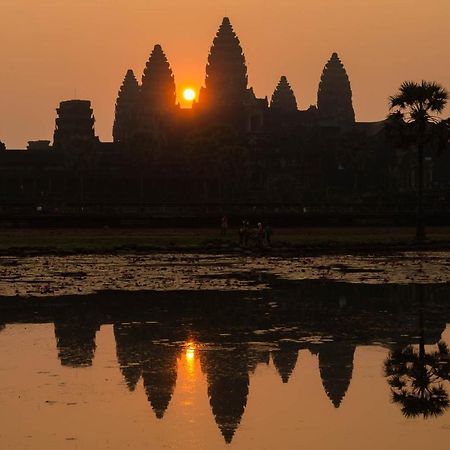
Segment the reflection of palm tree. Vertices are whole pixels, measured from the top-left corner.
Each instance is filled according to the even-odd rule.
[[[426,353],[424,347],[422,338],[418,352],[411,346],[392,351],[385,363],[385,374],[388,378],[388,382],[391,388],[393,402],[401,405],[402,412],[407,418],[416,417],[421,415],[425,418],[442,415],[448,408],[450,404],[448,395],[442,383],[442,362],[447,359],[449,354],[447,345],[441,341],[438,345],[438,350],[432,353]]]
[[[449,359],[449,349],[443,341],[438,342],[438,349],[428,354],[425,349],[424,314],[424,294],[422,285],[417,285],[416,290],[419,297],[419,321],[420,333],[419,348],[417,352],[411,345],[391,351],[385,363],[384,371],[390,385],[393,402],[401,405],[402,412],[407,418],[416,417],[421,415],[425,418],[442,415],[450,405],[448,394],[442,383],[445,379],[449,379],[448,363]]]

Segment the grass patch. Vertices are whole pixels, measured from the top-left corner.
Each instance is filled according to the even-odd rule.
[[[138,229],[103,228],[105,229],[12,229],[0,230],[0,252],[4,254],[20,252],[51,252],[105,252],[125,250],[144,250],[161,249],[200,250],[210,248],[236,248],[239,242],[238,229],[230,229],[226,236],[221,236],[220,231],[213,228],[189,229]],[[395,246],[414,246],[414,228],[342,227],[344,228],[289,228],[275,229],[273,236],[273,247],[278,248],[306,247],[310,248],[343,247],[351,248],[360,246],[367,247],[373,246],[379,248]],[[450,227],[428,229],[428,244],[445,247],[450,246]]]

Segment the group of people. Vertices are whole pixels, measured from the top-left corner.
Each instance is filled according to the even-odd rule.
[[[252,244],[256,244],[257,246],[261,248],[265,246],[270,247],[272,242],[271,240],[273,232],[272,227],[268,224],[263,224],[262,222],[258,222],[256,228],[252,227],[248,220],[244,219],[239,229],[239,242],[241,247],[246,247]],[[221,234],[226,235],[228,231],[228,218],[224,215],[221,220]]]

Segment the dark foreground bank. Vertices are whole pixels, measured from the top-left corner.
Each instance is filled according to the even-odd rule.
[[[239,229],[230,227],[224,235],[219,228],[150,228],[146,229],[126,228],[112,228],[90,229],[79,228],[31,229],[0,229],[0,255],[50,255],[132,253],[172,252],[188,252],[234,253],[283,255],[398,252],[405,251],[450,251],[450,227],[435,227],[427,229],[427,240],[423,243],[417,243],[414,239],[414,227],[347,227],[325,228],[274,228],[270,245],[265,240],[259,241],[256,229],[251,228],[252,233],[246,244],[240,243]]]

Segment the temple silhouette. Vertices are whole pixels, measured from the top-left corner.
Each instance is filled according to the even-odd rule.
[[[3,212],[28,213],[37,211],[49,214],[138,214],[150,216],[183,217],[216,216],[225,212],[235,216],[252,215],[303,214],[307,211],[373,211],[373,204],[383,213],[391,212],[394,205],[399,212],[414,210],[415,156],[399,148],[387,138],[386,121],[363,123],[356,121],[349,75],[337,53],[333,53],[325,65],[318,84],[317,104],[303,110],[298,109],[298,99],[285,75],[281,75],[270,99],[257,97],[248,82],[248,72],[244,51],[229,19],[224,18],[213,41],[207,60],[204,85],[200,90],[198,100],[188,109],[181,108],[176,99],[176,80],[168,58],[160,45],[155,45],[139,80],[132,70],[128,70],[118,91],[112,128],[113,142],[100,142],[95,132],[95,116],[90,100],[63,100],[57,109],[53,140],[30,141],[26,150],[13,150],[0,145],[1,204]],[[436,155],[432,146],[427,150],[425,184],[433,199],[435,211],[442,211],[450,178],[448,155]]]

